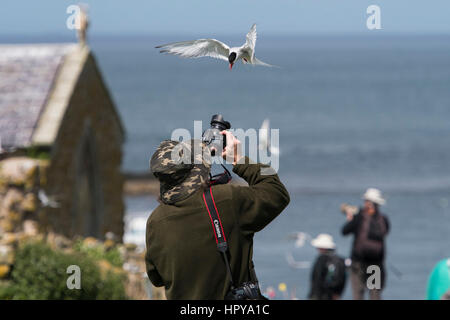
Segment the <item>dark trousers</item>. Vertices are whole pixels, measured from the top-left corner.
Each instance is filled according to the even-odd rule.
[[[385,279],[386,276],[384,268],[381,263],[379,264],[381,272],[381,289],[368,289],[367,282],[368,276],[367,272],[367,268],[370,264],[363,263],[358,261],[352,261],[351,272],[350,278],[352,290],[353,300],[363,300],[366,289],[369,293],[370,300],[381,300],[381,292],[384,287]]]

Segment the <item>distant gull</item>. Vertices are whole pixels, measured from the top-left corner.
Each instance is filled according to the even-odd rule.
[[[259,131],[259,150],[264,151],[269,150],[272,155],[279,155],[279,148],[270,144],[270,139],[269,135],[270,131],[270,123],[269,119],[265,119],[262,124],[261,128]]]
[[[45,207],[57,208],[60,207],[60,204],[51,197],[47,196],[47,195],[43,189],[40,189],[38,192],[38,197],[42,205]]]
[[[155,47],[163,50],[159,51],[161,52],[188,58],[210,57],[224,60],[229,62],[230,71],[235,63],[240,60],[245,64],[258,65],[270,67],[274,67],[271,65],[263,62],[255,57],[255,46],[257,37],[256,24],[253,24],[250,30],[246,36],[246,42],[241,47],[230,47],[217,39],[203,39],[171,43]]]
[[[308,233],[302,232],[293,232],[288,235],[289,240],[290,239],[292,239],[296,241],[295,243],[295,247],[298,248],[300,248],[304,246],[307,240],[308,241],[312,239],[312,237]]]
[[[295,240],[295,246],[296,248],[300,248],[304,246],[307,242],[309,243],[312,238],[308,233],[304,232],[293,232],[288,235],[288,239],[293,240]],[[310,268],[312,262],[308,261],[296,261],[292,253],[288,252],[287,254],[286,252],[286,260],[288,264],[291,268],[300,269],[305,269]]]

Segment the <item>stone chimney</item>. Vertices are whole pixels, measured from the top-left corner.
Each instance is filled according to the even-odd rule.
[[[89,21],[87,12],[89,7],[85,4],[80,4],[78,5],[80,9],[78,20],[79,24],[77,30],[77,34],[79,41],[80,45],[82,46],[86,45],[87,34],[87,30],[89,26]]]

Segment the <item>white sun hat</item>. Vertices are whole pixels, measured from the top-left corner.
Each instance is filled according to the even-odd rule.
[[[375,188],[370,188],[364,193],[363,198],[365,200],[367,200],[379,205],[384,205],[386,202],[382,195],[381,191]]]
[[[335,249],[336,246],[331,235],[327,234],[319,234],[318,236],[311,241],[311,245],[317,248],[322,249]]]

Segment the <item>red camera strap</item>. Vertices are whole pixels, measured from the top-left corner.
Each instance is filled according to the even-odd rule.
[[[232,287],[234,287],[230,264],[229,263],[227,254],[228,246],[225,235],[217,208],[214,199],[211,188],[207,188],[203,194],[203,198],[207,211],[209,215],[216,242],[218,251],[222,254],[225,263]]]

